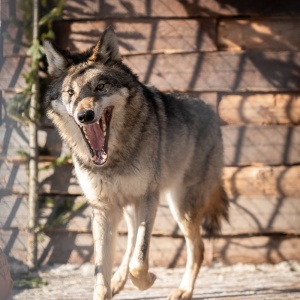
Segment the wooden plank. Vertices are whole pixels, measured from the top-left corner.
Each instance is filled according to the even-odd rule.
[[[125,56],[124,60],[140,78],[143,82],[152,84],[161,90],[172,91],[222,92],[236,92],[255,91],[253,92],[265,91],[269,92],[299,90],[300,86],[299,78],[300,52],[294,52],[292,56],[290,52],[251,52],[239,53],[219,52],[215,53],[205,52],[203,53],[175,54],[171,55],[164,54]],[[28,69],[27,60],[24,58],[10,57],[5,59],[0,74],[2,80],[0,84],[0,89],[15,88],[21,88],[25,86],[24,80],[21,74]]]
[[[245,92],[252,91],[256,92],[297,91],[300,87],[299,78],[300,52],[286,52],[243,52],[237,53],[223,52],[209,53],[211,52],[167,55],[166,54],[150,55],[127,56],[123,58],[124,62],[137,74],[142,82],[149,83],[162,90],[188,91],[239,92]]]
[[[70,151],[66,144],[63,142],[59,134],[57,129],[53,127],[51,128],[43,127],[38,129],[38,140],[39,146],[47,155],[56,156],[64,156],[70,154]]]
[[[237,165],[241,166],[255,163],[272,164],[274,165],[299,163],[300,131],[300,127],[276,126],[224,126],[222,128],[225,150],[225,163],[228,165]],[[69,188],[70,183],[75,194],[81,193],[70,166],[63,166],[55,170],[52,169],[41,172],[42,191],[47,192],[67,192]],[[27,188],[26,183],[27,175],[25,165],[21,165],[17,162],[10,161],[6,159],[4,164],[0,165],[1,175],[1,188],[8,189],[12,188],[15,192],[26,193]],[[3,142],[2,155],[18,155],[18,151],[27,149],[26,130],[18,127],[5,127],[1,126],[0,131]],[[68,148],[62,143],[55,129],[48,129],[40,132],[40,146],[49,150],[52,154],[63,155],[69,152]],[[60,171],[63,176],[64,180],[62,181],[55,179]],[[44,168],[50,164],[45,162],[40,165],[40,168]]]
[[[43,194],[44,193],[65,194],[77,195],[82,193],[74,173],[72,164],[66,164],[55,168],[50,166],[50,167],[45,169],[46,166],[49,166],[50,162],[43,162],[39,164],[39,192]],[[7,194],[13,193],[20,194],[28,194],[28,173],[26,164],[23,162],[10,162],[6,160],[0,166],[0,192]]]
[[[234,0],[226,1],[226,4],[217,0],[211,0],[183,1],[163,0],[143,1],[129,0],[125,2],[120,0],[114,1],[102,1],[88,0],[83,2],[72,0],[67,0],[63,12],[63,17],[67,19],[98,18],[110,19],[111,18],[130,18],[153,17],[189,17],[226,16],[239,16],[237,15],[247,16],[300,16],[300,10],[299,3],[294,1],[288,2],[283,5],[279,2],[275,2],[270,7],[269,0],[252,0],[236,1]]]
[[[282,261],[295,260],[300,260],[300,254],[299,249],[300,245],[300,241],[299,237],[278,236],[269,236],[251,237],[239,238],[235,237],[221,238],[214,241],[214,248],[213,261],[220,262],[227,264],[242,263],[252,263],[256,264],[263,263],[277,263]]]
[[[290,164],[300,163],[300,153],[298,150],[300,146],[300,126],[286,126],[282,125],[270,126],[261,126],[257,125],[249,126],[237,126],[231,125],[229,126],[222,126],[222,130],[225,152],[225,164],[229,166],[235,165],[242,166],[249,165],[255,163],[260,163],[273,165]],[[50,128],[40,131],[39,136],[44,137],[40,139],[40,146],[52,155],[63,155],[70,152],[64,143],[62,143],[56,129]]]
[[[18,228],[20,230],[25,230],[27,227],[28,208],[27,201],[27,197],[20,195],[7,195],[0,193],[0,228],[5,230],[14,228]]]
[[[1,81],[0,82],[0,89],[17,89],[21,90],[26,87],[25,79],[23,78],[22,74],[29,71],[29,58],[23,57],[4,57],[3,60],[3,64],[1,65],[0,74]]]
[[[204,264],[211,264],[213,253],[213,261],[228,264],[241,263],[275,263],[286,260],[300,260],[299,252],[300,242],[299,237],[279,236],[275,235],[271,236],[245,237],[247,238],[233,237],[221,238],[213,241],[205,240],[206,251]],[[67,263],[72,263],[81,264],[85,262],[93,262],[93,242],[91,234],[83,233],[51,233],[39,240],[39,264]],[[166,237],[152,237],[151,241],[149,258],[150,266],[172,267],[184,265],[186,260],[185,243],[183,239],[177,239]],[[0,230],[0,246],[10,258],[15,258],[19,261],[26,262],[26,241],[27,235],[25,231],[11,230]],[[119,236],[117,240],[115,260],[115,265],[119,264],[124,253],[126,245],[126,236]]]
[[[0,193],[3,195],[14,193],[27,193],[28,191],[28,176],[25,164],[11,163],[10,163],[6,161],[2,161],[0,167]]]
[[[223,222],[222,227],[222,234],[228,235],[245,234],[265,234],[282,232],[287,233],[300,234],[300,196],[295,198],[283,197],[261,196],[241,196],[232,198],[230,203],[229,216],[230,223]]]
[[[257,196],[261,195],[265,196],[284,197],[293,197],[300,198],[300,190],[298,184],[300,181],[300,168],[299,164],[294,166],[260,166],[238,167],[228,167],[224,168],[223,177],[224,186],[227,193],[230,197],[241,196],[239,195],[253,196]]]
[[[211,19],[195,20],[164,20],[158,19],[136,20],[129,20],[120,21],[113,21],[109,23],[115,28],[118,38],[121,54],[128,54],[152,52],[174,52],[199,51],[216,51],[216,21]],[[56,23],[54,28],[57,36],[57,45],[64,49],[68,49],[72,51],[85,50],[94,45],[98,42],[103,31],[107,26],[107,21],[88,21],[86,22],[62,22]],[[63,32],[66,34],[61,34]]]
[[[219,49],[232,51],[252,49],[261,50],[275,50],[280,51],[282,50],[299,51],[300,47],[299,35],[300,33],[300,21],[296,19],[291,19],[289,20],[285,19],[267,20],[263,19],[255,20],[236,20],[224,19],[219,23],[218,32],[218,41]]]
[[[254,163],[261,163],[274,165],[299,163],[300,158],[300,154],[297,150],[300,143],[300,126],[291,127],[287,126],[224,126],[222,128],[225,150],[225,161],[226,165],[248,165]],[[0,127],[0,135],[3,141],[1,152],[3,156],[18,156],[18,152],[22,150],[26,152],[28,145],[27,134],[28,128],[19,126],[12,122]],[[62,156],[69,153],[69,149],[61,140],[56,129],[52,128],[39,129],[39,147],[51,155],[56,156]],[[279,96],[275,98],[275,109],[269,109],[274,112],[269,119],[285,120],[281,116],[281,112],[287,111],[287,107],[294,108],[290,115],[292,119],[296,122],[298,118],[298,108],[299,98],[291,99]],[[222,99],[219,110],[221,118],[227,120],[226,115],[237,119],[236,114],[232,113],[224,112],[228,106],[232,106],[234,111],[238,111],[240,106],[241,98],[238,96],[233,98],[229,97],[223,100],[228,104],[222,104]],[[250,109],[246,109],[252,117],[257,111],[257,118],[253,117],[254,122],[258,122],[260,115],[260,104],[255,104],[251,97],[245,99],[245,108],[254,104],[253,113]],[[248,115],[245,112],[246,120]],[[263,97],[262,101],[266,98]]]
[[[27,42],[25,37],[23,34],[21,24],[17,24],[12,22],[7,21],[3,21],[5,22],[2,22],[3,44],[3,55],[6,57],[14,55],[26,56],[28,48],[22,47],[21,47],[20,43],[25,43]]]
[[[0,12],[1,16],[1,20],[9,20],[14,17],[16,16],[16,11],[17,11],[16,7],[17,3],[15,3],[19,0],[2,0],[1,3],[1,7]]]
[[[78,184],[77,179],[73,170],[73,164],[65,164],[58,167],[54,168],[47,169],[39,172],[39,188],[41,193],[67,194],[75,195],[82,194],[81,189]],[[39,166],[42,170],[42,168],[49,163],[40,163]]]
[[[300,162],[300,126],[296,126],[292,127],[280,125],[274,126],[260,126],[256,125],[250,126],[237,126],[230,125],[221,127],[223,137],[225,152],[224,150],[225,161],[225,165],[230,166],[243,166],[258,163],[271,165],[292,164],[296,164]]]
[[[92,233],[58,232],[60,233],[48,233],[39,239],[38,252],[39,264],[67,263],[80,264],[87,262],[94,262],[94,252]],[[153,237],[151,239],[149,262],[151,266],[159,266],[166,267],[183,266],[185,263],[186,252],[184,239],[178,239]],[[0,230],[0,246],[10,258],[16,257],[20,261],[26,262],[26,246],[27,232],[17,230]],[[115,264],[119,265],[126,250],[127,238],[125,235],[120,235],[117,239],[116,245]],[[211,264],[212,241],[205,240],[206,251],[204,264]]]
[[[243,195],[230,198],[230,204],[229,215],[230,223],[223,221],[221,235],[254,234],[268,234],[281,232],[286,233],[300,234],[300,195],[297,197],[289,197],[261,196],[262,195],[253,196]],[[170,236],[182,236],[182,233],[174,220],[166,202],[162,202],[159,206],[154,226],[153,232],[155,235]],[[124,225],[121,229],[127,229]]]
[[[228,124],[272,124],[270,125],[279,124],[300,124],[300,95],[296,93],[287,94],[283,94],[250,94],[228,95],[222,95],[218,108],[219,116],[223,123]]]
[[[39,224],[46,227],[45,231],[63,231],[80,232],[84,233],[86,232],[91,233],[91,220],[92,210],[91,206],[87,204],[86,198],[84,196],[60,195],[44,195],[40,197],[40,203],[39,216]],[[75,210],[76,207],[81,209]]]
[[[228,167],[224,168],[224,173],[223,178],[226,191],[230,197],[243,195],[250,196],[263,196],[286,197],[299,197],[300,195],[297,183],[300,182],[300,166],[262,166],[235,167]],[[71,164],[63,165],[54,169],[52,168],[40,170],[51,163],[43,162],[39,164],[40,173],[39,177],[41,193],[80,195],[81,191],[76,178]],[[9,162],[6,160],[0,166],[0,191],[8,193],[27,193],[27,172],[25,163]]]
[[[222,225],[222,235],[260,234],[283,233],[296,234],[300,234],[300,197],[251,196],[244,196],[231,197],[230,202],[229,216],[230,224],[224,221]],[[50,227],[47,231],[91,233],[91,208],[88,204],[75,213],[71,213],[66,224],[59,224],[54,227]],[[153,235],[158,236],[183,237],[182,233],[173,218],[166,201],[163,201],[159,206],[153,229]],[[45,205],[40,210],[39,224],[44,225],[49,224],[53,224],[53,220],[57,217],[57,212],[61,211],[65,206],[64,200],[70,201],[70,196],[62,197],[56,196],[54,200],[56,205],[49,206]],[[127,233],[127,227],[123,219],[119,226],[119,233]],[[77,197],[71,201],[77,204],[86,203],[85,197]],[[9,204],[13,205],[13,201]]]
[[[0,139],[4,142],[0,144],[0,151],[2,160],[7,156],[20,156],[19,152],[23,150],[25,152],[28,148],[28,128],[17,123],[13,121],[8,117],[4,119],[4,123],[0,127]]]
[[[29,131],[28,126],[14,122],[9,118],[5,118],[4,122],[0,128],[0,139],[4,142],[0,144],[0,158],[5,160],[5,157],[16,157],[20,156],[20,152],[28,153],[28,137]],[[45,154],[55,156],[64,156],[70,152],[66,144],[62,142],[57,130],[53,128],[42,127],[38,129],[38,143],[40,150],[41,155]]]
[[[300,154],[297,150],[300,146],[300,126],[291,127],[287,126],[258,126],[223,126],[222,129],[225,151],[225,165],[237,165],[241,166],[256,163],[260,163],[274,165],[300,163]],[[27,147],[26,127],[8,126],[8,130],[4,127],[0,127],[0,133],[6,143],[3,143],[2,155],[17,156],[20,150],[26,151]],[[52,128],[39,130],[39,144],[42,149],[47,150],[47,153],[54,156],[66,155],[70,151],[61,140],[56,129]],[[220,114],[223,116],[223,109]],[[280,107],[278,111],[283,111]]]
[[[39,224],[43,225],[47,225],[53,224],[53,222],[57,216],[57,213],[61,212],[66,206],[66,201],[70,207],[70,202],[76,206],[77,205],[86,203],[86,198],[81,196],[73,197],[71,195],[61,196],[57,195],[57,196],[46,195],[41,198],[47,198],[49,203],[50,198],[53,205],[44,205],[40,208],[39,219]],[[68,222],[64,224],[60,224],[45,230],[63,232],[67,231],[76,232],[91,232],[91,215],[92,209],[87,203],[82,209],[75,213],[71,213],[68,218]],[[156,235],[165,235],[182,236],[180,231],[170,212],[169,207],[165,201],[159,205],[159,206],[153,232]],[[125,221],[121,220],[119,227],[119,233],[127,233],[127,227]]]
[[[16,261],[25,262],[26,262],[27,258],[27,233],[24,231],[22,231],[17,228],[10,229],[8,230],[4,230],[0,227],[0,247],[4,252],[7,256],[8,259],[16,259]]]

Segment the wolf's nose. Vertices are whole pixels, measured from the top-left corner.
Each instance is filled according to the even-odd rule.
[[[79,121],[79,122],[83,123],[87,123],[93,121],[93,120],[95,116],[95,114],[93,110],[83,110],[78,113],[77,117]]]

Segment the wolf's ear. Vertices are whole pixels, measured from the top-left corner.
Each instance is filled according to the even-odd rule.
[[[48,63],[48,73],[52,76],[56,77],[62,74],[68,66],[69,64],[67,60],[63,54],[50,42],[46,40],[44,42],[44,48]]]
[[[115,33],[112,27],[110,26],[105,29],[105,30],[100,40],[92,50],[92,53],[89,59],[89,60],[103,62],[101,63],[105,64],[111,61],[116,62],[121,61],[121,56],[119,52],[119,48],[117,38]]]

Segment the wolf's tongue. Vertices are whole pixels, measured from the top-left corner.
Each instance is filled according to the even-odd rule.
[[[96,152],[97,150],[101,150],[104,147],[105,139],[103,132],[100,127],[100,125],[95,123],[96,124],[87,125],[86,128],[86,133],[88,137],[91,148]]]

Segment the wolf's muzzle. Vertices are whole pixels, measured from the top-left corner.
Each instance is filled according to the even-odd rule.
[[[88,123],[93,121],[94,120],[95,114],[93,110],[82,110],[84,111],[80,111],[77,115],[77,117],[80,123]]]

